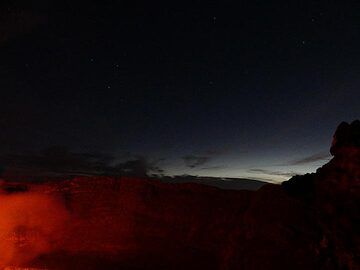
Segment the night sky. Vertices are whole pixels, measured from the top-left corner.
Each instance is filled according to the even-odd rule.
[[[360,117],[360,4],[355,2],[309,1],[235,1],[194,1],[189,5],[184,3],[148,1],[144,4],[122,1],[95,1],[79,4],[73,1],[0,1],[0,153],[15,153],[34,152],[52,146],[63,146],[77,153],[108,153],[120,160],[142,157],[154,163],[168,175],[190,175],[250,178],[276,182],[288,179],[292,174],[311,172],[329,160],[329,149],[333,133],[341,121],[351,121]]]

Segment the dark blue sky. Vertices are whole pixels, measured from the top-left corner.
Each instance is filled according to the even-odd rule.
[[[188,174],[255,178],[276,181],[287,179],[291,174],[309,172],[326,162],[333,132],[341,120],[351,121],[359,117],[360,86],[360,22],[358,18],[360,7],[358,3],[332,4],[327,1],[297,1],[281,4],[276,1],[231,1],[226,4],[209,1],[194,1],[191,5],[168,3],[129,4],[125,1],[93,1],[84,5],[66,1],[34,1],[30,4],[25,1],[6,1],[1,4],[0,50],[1,130],[2,152],[10,153],[41,149],[54,145],[63,145],[76,152],[100,151],[112,154],[122,160],[142,155],[151,160],[160,160],[157,164],[169,174]]]

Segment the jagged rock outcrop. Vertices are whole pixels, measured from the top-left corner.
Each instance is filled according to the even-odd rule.
[[[350,153],[348,153],[349,149],[356,149],[360,148],[360,120],[356,120],[349,124],[346,122],[342,122],[338,127],[334,135],[332,145],[330,151],[333,156],[338,156],[342,154],[346,156]]]
[[[316,215],[314,219],[319,227],[319,235],[321,240],[317,248],[319,255],[323,260],[324,269],[360,269],[360,225],[360,184],[360,121],[356,120],[350,124],[343,122],[338,127],[334,135],[330,152],[335,157],[326,164],[318,169],[316,173],[299,176],[294,177],[288,181],[283,183],[283,186],[288,192],[297,196],[303,204],[309,206]]]
[[[268,184],[256,191],[230,191],[197,184],[174,184],[138,178],[82,177],[55,182],[17,187],[2,182],[3,190],[0,199],[4,202],[0,208],[1,221],[0,226],[3,239],[0,245],[0,268],[9,265],[15,265],[54,269],[243,269],[359,269],[360,239],[359,223],[360,204],[359,121],[350,124],[342,123],[336,132],[331,150],[334,158],[315,173],[294,177],[281,185]],[[31,257],[21,256],[32,249]],[[11,205],[11,211],[3,205]]]

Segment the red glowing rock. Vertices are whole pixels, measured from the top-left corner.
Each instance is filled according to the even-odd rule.
[[[24,266],[53,269],[339,269],[359,269],[360,239],[359,223],[360,203],[360,147],[358,143],[358,123],[348,125],[342,123],[335,135],[335,142],[332,147],[333,159],[314,174],[294,177],[281,185],[267,184],[257,191],[230,191],[197,184],[174,184],[140,178],[86,177],[9,188],[6,182],[2,183],[5,191],[0,196],[0,230],[6,234],[8,240],[0,242],[0,266]]]

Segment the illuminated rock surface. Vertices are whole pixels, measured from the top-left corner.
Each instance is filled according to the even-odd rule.
[[[359,269],[360,239],[359,227],[360,199],[360,167],[359,126],[356,121],[354,125],[342,124],[336,133],[331,152],[335,157],[314,174],[294,177],[281,185],[267,184],[257,191],[231,191],[195,184],[173,184],[144,179],[100,177],[83,177],[47,183],[22,186],[13,185],[3,182],[0,211],[1,218],[0,227],[2,240],[0,246],[0,267],[30,267],[44,269]]]

